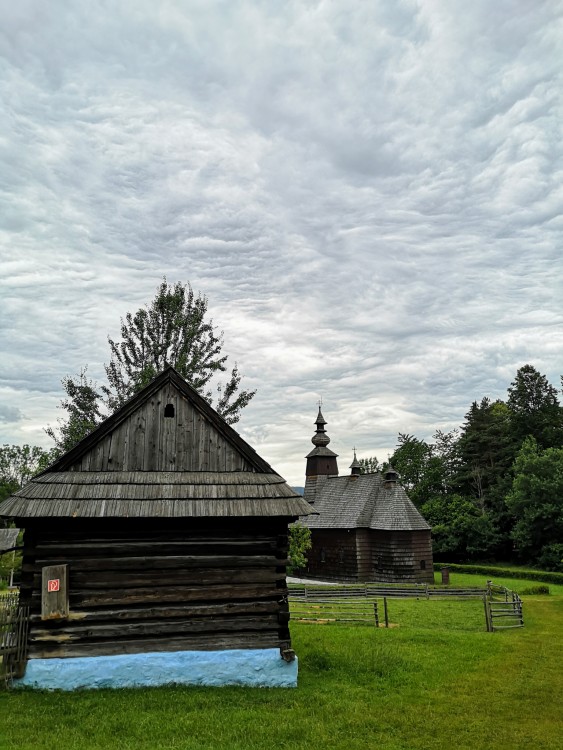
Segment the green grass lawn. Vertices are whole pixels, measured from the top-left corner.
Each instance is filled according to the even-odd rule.
[[[1,717],[0,750],[53,750],[136,749],[229,750],[325,748],[348,750],[512,750],[523,746],[539,750],[561,750],[563,734],[563,668],[563,591],[550,583],[550,596],[524,597],[525,629],[486,634],[481,601],[389,600],[390,621],[398,627],[377,630],[371,626],[292,624],[293,641],[300,660],[299,686],[296,690],[227,688],[173,688],[109,691],[86,691],[74,694],[19,691],[0,694]],[[485,582],[485,577],[452,574],[452,585],[477,585]],[[511,579],[505,584],[516,590],[528,587],[533,582]]]

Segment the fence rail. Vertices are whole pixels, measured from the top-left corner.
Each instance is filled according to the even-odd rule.
[[[323,622],[375,622],[379,627],[378,600],[384,599],[385,626],[388,626],[387,598],[446,599],[459,599],[463,600],[480,599],[484,604],[486,627],[488,632],[505,629],[524,627],[522,601],[518,594],[506,588],[487,581],[486,587],[473,587],[450,589],[436,588],[423,584],[388,586],[368,584],[358,586],[310,584],[291,585],[289,589],[289,599],[292,618],[296,620]]]
[[[486,595],[483,597],[487,632],[493,632],[498,630],[518,628],[524,627],[522,601],[517,593],[506,588],[498,586],[489,581],[487,585],[488,590]]]
[[[29,607],[20,607],[18,593],[0,597],[0,687],[9,687],[15,677],[22,676],[27,656],[27,642],[29,622]]]
[[[325,598],[380,598],[384,597],[395,598],[414,598],[418,599],[441,598],[459,598],[466,599],[470,598],[481,599],[488,590],[483,587],[449,588],[431,587],[427,584],[393,585],[386,586],[375,584],[368,584],[356,586],[342,586],[338,585],[324,586],[317,584],[299,584],[290,586],[289,592],[292,599],[316,597],[320,591]]]

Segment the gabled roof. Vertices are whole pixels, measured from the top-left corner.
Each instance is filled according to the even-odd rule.
[[[200,394],[185,381],[173,367],[169,366],[158,375],[144,388],[132,397],[120,408],[105,420],[94,430],[69,451],[62,456],[47,468],[45,472],[68,470],[74,465],[98,443],[125,421],[155,394],[168,384],[173,385],[208,422],[244,457],[255,471],[270,473],[275,473],[271,466],[263,459],[257,453],[213,408]]]
[[[73,448],[0,505],[0,515],[16,518],[120,518],[243,517],[278,516],[294,518],[314,512],[258,454],[173,368],[169,367]],[[175,403],[174,418],[166,418],[170,400]]]
[[[314,502],[314,509],[320,514],[303,519],[303,524],[314,529],[342,529],[367,528],[379,530],[400,531],[429,530],[430,527],[408,497],[403,487],[399,483],[386,488],[382,477],[379,473],[356,476],[329,476],[317,486]]]

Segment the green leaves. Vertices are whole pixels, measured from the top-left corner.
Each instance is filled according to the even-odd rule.
[[[66,396],[61,403],[61,408],[67,412],[66,418],[59,419],[58,432],[50,426],[45,431],[55,442],[57,456],[68,451],[97,426],[107,414],[114,412],[170,364],[208,401],[212,404],[215,389],[217,401],[214,407],[228,424],[239,422],[241,411],[255,395],[255,391],[241,390],[242,377],[236,364],[223,382],[216,382],[216,376],[227,372],[227,355],[222,354],[223,334],[216,331],[212,320],[207,319],[208,299],[203,295],[194,293],[189,283],[169,285],[165,278],[157,289],[156,297],[146,306],[126,315],[121,321],[121,340],[108,339],[111,355],[110,363],[104,366],[108,383],[99,385],[86,376],[86,366],[77,377],[65,377],[62,382]]]
[[[506,499],[507,505],[516,520],[511,535],[520,557],[538,562],[548,569],[563,571],[563,543],[563,448],[551,448],[544,450],[540,449],[533,437],[525,440],[514,464],[514,479],[511,490]]]
[[[172,365],[195,389],[212,404],[211,381],[217,374],[227,372],[227,356],[222,354],[223,333],[217,333],[212,320],[207,320],[208,299],[202,294],[195,295],[189,282],[184,285],[178,282],[172,286],[164,278],[152,303],[133,314],[128,313],[121,323],[121,342],[108,338],[111,352],[111,362],[105,367],[109,384],[101,388],[107,408],[112,412],[144,386],[168,365]],[[217,411],[231,425],[239,420],[241,411],[254,396],[255,391],[240,391],[241,376],[235,364],[226,383],[217,384]]]
[[[311,533],[310,529],[297,522],[289,526],[289,548],[290,572],[305,567],[307,560],[306,552],[312,548]]]

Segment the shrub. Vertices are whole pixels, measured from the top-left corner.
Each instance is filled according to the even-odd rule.
[[[538,559],[538,564],[543,568],[552,571],[563,571],[563,543],[553,543],[544,546],[541,551],[540,557]]]
[[[487,565],[466,565],[451,563],[434,563],[434,570],[440,570],[444,567],[448,567],[453,572],[485,575],[491,577],[496,576],[544,582],[563,585],[563,573],[505,568],[497,566]]]
[[[543,584],[539,584],[541,585],[532,586],[524,589],[519,592],[519,594],[524,595],[549,595],[550,593],[549,586]]]

